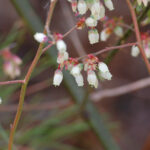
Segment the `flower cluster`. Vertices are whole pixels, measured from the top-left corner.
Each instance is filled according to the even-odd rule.
[[[83,77],[81,73],[82,69],[87,72],[87,80],[89,84],[93,87],[97,88],[98,86],[98,79],[96,73],[97,69],[98,71],[98,75],[102,80],[106,79],[109,80],[113,77],[112,76],[106,64],[102,62],[100,62],[98,58],[93,55],[88,55],[86,59],[84,59],[83,63],[79,62],[79,60],[74,58],[69,57],[69,55],[67,51],[67,46],[63,39],[63,36],[60,34],[56,34],[56,33],[52,35],[53,39],[53,44],[56,44],[56,47],[58,51],[58,55],[57,59],[58,67],[54,74],[53,83],[53,85],[58,86],[60,85],[63,79],[63,75],[62,71],[64,68],[69,71],[72,76],[74,77],[76,82],[78,86],[82,86],[84,85],[84,81]],[[99,42],[99,38],[100,36],[97,29],[96,28],[97,25],[99,20],[105,17],[105,8],[103,4],[98,0],[68,0],[71,4],[73,12],[74,12],[80,16],[80,15],[84,15],[88,10],[89,9],[91,13],[91,16],[85,19],[84,17],[79,17],[79,21],[77,23],[77,27],[78,29],[82,29],[85,25],[89,28],[88,35],[89,40],[91,44],[95,44],[95,43]],[[40,43],[52,43],[46,35],[42,33],[36,33],[34,36],[35,40],[39,42]],[[105,5],[109,10],[113,10],[114,9],[113,4],[111,0],[104,0]],[[115,29],[119,31],[121,30],[119,29]],[[116,32],[120,35],[121,33]]]
[[[147,58],[150,59],[150,36],[148,32],[147,33],[143,33],[141,34],[142,44]],[[140,51],[138,47],[139,46],[132,46],[131,50],[131,54],[133,57],[137,57],[139,55]]]
[[[84,65],[84,71],[88,72],[87,73],[87,80],[90,86],[97,88],[98,86],[98,81],[97,76],[95,72],[97,69],[98,67],[98,73],[100,77],[100,78],[110,80],[112,76],[106,64],[102,62],[99,62],[98,58],[93,55],[90,54],[84,61],[83,64],[78,62],[78,60],[74,58],[69,58],[69,59],[64,61],[63,66],[65,66],[65,69],[69,71],[72,76],[74,77],[76,82],[79,87],[84,85],[84,80],[82,75],[81,72]],[[59,65],[57,70],[55,72],[54,76],[53,83],[55,86],[59,86],[63,79],[62,66]]]
[[[11,53],[9,49],[5,49],[2,51],[2,55],[4,62],[3,67],[4,73],[8,76],[13,79],[16,77],[20,76],[21,73],[20,68],[21,63],[22,65],[22,60],[17,56]]]
[[[120,25],[122,22],[122,18],[115,18],[108,20],[107,16],[104,21],[104,29],[101,31],[100,36],[101,41],[106,41],[110,36],[114,31],[114,34],[119,37],[122,37],[123,35],[123,30],[121,26]]]
[[[103,19],[105,16],[105,8],[102,2],[99,0],[68,0],[68,1],[72,3],[71,4],[73,12],[74,12],[79,15],[83,15],[86,14],[86,13],[89,9],[91,13],[91,15],[85,19],[85,23],[86,25],[89,29],[88,33],[88,37],[90,44],[94,44],[99,42],[99,34],[97,29],[96,28],[97,25],[99,20]],[[111,0],[104,0],[104,3],[106,7],[110,10],[113,10],[114,8],[113,4]]]
[[[76,82],[79,87],[84,85],[84,81],[83,77],[81,73],[82,69],[87,72],[87,80],[90,86],[97,88],[98,86],[98,81],[96,73],[95,73],[98,67],[98,74],[100,78],[100,79],[105,80],[103,79],[111,80],[112,76],[106,64],[102,62],[100,62],[98,58],[95,56],[91,54],[88,55],[86,59],[84,59],[83,63],[79,63],[78,59],[73,58],[69,57],[69,55],[67,51],[67,46],[65,42],[63,40],[63,36],[60,34],[54,34],[53,36],[55,40],[56,47],[58,51],[58,55],[57,59],[58,67],[54,74],[53,83],[53,85],[58,86],[60,85],[63,79],[63,75],[62,71],[64,68],[69,71],[72,76],[74,77]],[[52,41],[48,41],[48,37],[45,35],[41,33],[36,33],[34,36],[35,40],[36,40],[41,43],[42,42],[46,42],[50,43]]]

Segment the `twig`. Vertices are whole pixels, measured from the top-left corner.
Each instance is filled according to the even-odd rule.
[[[63,35],[63,39],[64,38],[77,28],[77,25],[74,26],[67,32]]]
[[[130,1],[131,0],[126,0],[127,3],[130,10],[130,11],[132,18],[135,30],[136,37],[140,51],[144,61],[147,67],[148,72],[150,73],[150,65],[145,53],[144,48],[143,50],[142,42],[139,29],[137,21],[137,18],[133,7]]]
[[[133,27],[124,23],[119,23],[117,24],[128,29],[132,30],[134,32],[136,31],[132,28]]]
[[[104,98],[106,98],[118,96],[132,92],[140,89],[145,88],[149,86],[150,86],[150,77],[144,79],[142,79],[132,83],[118,87],[117,88],[102,90],[101,92],[97,92],[92,94],[91,97],[93,101],[99,101],[103,99]]]
[[[121,39],[120,38],[116,44],[117,45],[119,45],[123,42],[129,37],[132,32],[131,31],[133,30],[129,29],[124,33],[124,35]],[[105,63],[109,64],[113,57],[117,54],[118,50],[114,49],[116,50],[111,51],[105,59]],[[144,11],[140,13],[139,18],[138,16],[137,20],[139,24],[140,22],[145,16],[149,10],[150,8],[150,3],[148,6],[144,8]],[[133,24],[131,26],[133,29]]]
[[[64,38],[70,34],[71,32],[75,30],[77,26],[76,25],[74,26],[68,31],[63,35],[63,39]],[[44,48],[42,53],[45,53],[51,46],[55,44],[55,41],[53,41],[53,42]]]
[[[98,51],[94,53],[91,53],[91,54],[96,56],[97,55],[101,54],[105,52],[111,51],[111,50],[124,48],[134,46],[132,45],[137,45],[137,43],[126,43],[128,44],[124,44],[119,46],[107,47],[104,49]],[[88,55],[83,55],[85,56],[82,56],[76,59],[78,59],[78,60],[82,59]]]
[[[42,43],[40,44],[35,57],[29,69],[25,78],[25,83],[22,85],[21,90],[19,102],[16,115],[15,118],[15,119],[12,126],[11,125],[10,138],[9,136],[8,150],[12,150],[13,141],[15,132],[21,115],[24,102],[24,99],[28,83],[30,79],[32,73],[38,61],[39,60],[42,53],[42,51],[44,44]],[[57,0],[54,0],[51,4],[49,9],[48,16],[46,22],[45,27],[50,25],[53,12],[54,9],[56,4]],[[46,29],[44,29],[44,34],[46,33]]]
[[[20,83],[25,83],[25,81],[23,80],[14,80],[12,81],[6,81],[0,82],[0,85],[7,85]]]

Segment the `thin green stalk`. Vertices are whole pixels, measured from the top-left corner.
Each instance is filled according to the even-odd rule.
[[[40,44],[35,57],[28,71],[24,81],[25,81],[22,86],[21,89],[20,97],[16,115],[12,126],[11,125],[10,138],[9,136],[8,150],[12,150],[13,141],[15,132],[18,125],[18,121],[19,122],[22,111],[23,106],[24,102],[25,95],[28,83],[30,79],[32,73],[37,63],[40,58],[41,54],[42,56],[42,51],[44,44],[42,43]],[[46,27],[50,25],[52,16],[53,15],[53,11],[55,7],[57,0],[54,0],[51,4],[49,10],[48,15],[45,26],[46,26]],[[43,33],[46,33],[46,30],[44,29]]]

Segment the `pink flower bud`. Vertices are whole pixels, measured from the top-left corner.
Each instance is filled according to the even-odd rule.
[[[22,63],[22,61],[18,56],[14,55],[12,57],[13,62],[17,65],[21,65]]]
[[[9,77],[13,79],[14,78],[15,78],[14,66],[12,62],[5,62],[3,66],[4,72],[5,74],[9,76]]]

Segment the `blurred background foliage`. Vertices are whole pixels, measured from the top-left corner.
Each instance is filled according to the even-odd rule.
[[[101,102],[100,105],[94,105],[89,96],[94,91],[86,85],[84,89],[77,87],[72,77],[66,72],[64,72],[64,84],[60,87],[56,88],[52,86],[52,81],[54,69],[57,67],[56,60],[56,50],[54,46],[45,53],[42,57],[33,74],[27,91],[23,113],[16,133],[13,148],[13,150],[99,150],[131,150],[135,149],[138,150],[143,149],[146,140],[149,135],[150,123],[148,120],[150,104],[147,97],[149,96],[148,88],[141,92],[137,92],[116,98],[112,98],[111,101]],[[6,0],[4,1],[0,0],[0,17],[2,21],[0,24],[0,50],[12,45],[15,45],[11,50],[23,59],[23,63],[21,67],[22,72],[19,79],[23,79],[31,62],[35,55],[38,45],[33,39],[33,33],[42,31],[44,26],[44,21],[47,15],[47,11],[49,3],[49,0]],[[147,71],[143,68],[144,64],[139,57],[138,60],[133,60],[130,56],[129,52],[125,51],[119,52],[116,57],[112,60],[117,51],[114,51],[106,55],[100,57],[107,62],[111,62],[111,68],[113,68],[114,79],[110,82],[102,83],[97,91],[107,88],[111,88],[147,76]],[[12,85],[10,86],[0,86],[0,96],[3,100],[2,104],[0,107],[0,150],[6,150],[8,142],[10,126],[14,118],[19,97],[20,85]],[[101,43],[95,46],[89,46],[87,38],[87,33],[86,29],[76,34],[76,30],[66,38],[70,54],[76,58],[78,46],[82,43],[86,53],[90,53],[89,48],[93,53],[96,49],[112,45],[119,44],[126,40],[131,42],[134,38],[131,31],[127,30],[123,38],[110,40],[107,44]],[[54,13],[51,29],[53,31],[64,33],[71,27],[73,21],[74,25],[76,21],[66,0],[59,0]],[[112,14],[107,13],[110,16],[118,16],[122,15],[127,23],[131,23],[130,14],[126,13],[127,7],[116,0],[114,0],[116,8]],[[141,12],[139,15],[139,22],[146,16],[149,16],[148,8],[139,8]],[[2,58],[0,58],[0,81],[11,80],[4,75],[2,66],[3,62]],[[75,38],[77,38],[81,41],[74,41],[77,43],[73,43]],[[143,107],[140,107],[141,103],[141,98],[143,101]],[[141,30],[145,30],[150,26],[146,26]],[[137,113],[136,107],[139,108],[139,113]],[[69,18],[70,14],[72,17],[72,22]],[[136,65],[140,68],[132,67]],[[138,72],[135,77],[134,72]],[[121,4],[122,8],[117,7]],[[142,118],[144,113],[145,120]],[[126,65],[130,67],[121,67]],[[139,126],[136,124],[139,120]],[[103,26],[100,24],[99,29]],[[137,117],[141,114],[141,118]],[[140,132],[137,134],[133,132]],[[143,129],[140,128],[142,125]]]

